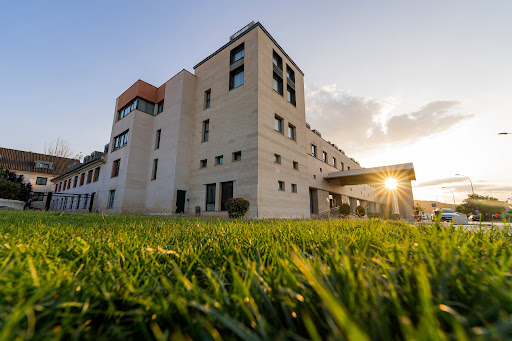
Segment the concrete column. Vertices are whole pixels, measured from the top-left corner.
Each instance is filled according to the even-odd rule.
[[[351,210],[351,213],[354,214],[355,214],[357,205],[357,200],[358,199],[349,197],[349,202]]]
[[[410,181],[406,181],[398,183],[397,188],[398,207],[399,211],[401,217],[408,220],[414,220],[414,202],[411,183]]]
[[[330,192],[318,189],[317,190],[318,204],[318,208],[319,212],[325,212],[330,210],[330,206],[329,193]]]

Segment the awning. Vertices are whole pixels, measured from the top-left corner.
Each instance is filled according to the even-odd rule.
[[[326,180],[336,182],[342,185],[375,184],[380,183],[384,183],[386,179],[393,178],[397,180],[397,182],[416,180],[413,163],[407,163],[401,164],[369,168],[355,169],[330,173],[323,178]]]

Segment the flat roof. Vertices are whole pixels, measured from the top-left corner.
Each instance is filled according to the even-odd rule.
[[[235,39],[231,40],[216,51],[204,59],[192,68],[195,69],[229,46],[234,43],[239,39],[252,30],[257,27],[260,27],[265,34],[269,37],[276,46],[286,57],[304,77],[304,74],[294,61],[292,60],[284,50],[267,31],[260,22],[257,22],[251,26],[246,30],[236,37]]]
[[[395,178],[398,182],[416,180],[413,163],[406,163],[404,164],[399,164],[369,168],[353,169],[344,171],[332,172],[325,176],[324,179],[330,181],[336,181],[343,185],[371,184],[382,183],[389,178]]]

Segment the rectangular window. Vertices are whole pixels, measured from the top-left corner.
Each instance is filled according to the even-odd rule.
[[[273,53],[273,64],[278,67],[278,68],[282,70],[282,59],[274,50]]]
[[[336,158],[333,157],[332,164],[335,169],[336,167]]]
[[[203,120],[203,129],[202,138],[202,142],[204,142],[208,141],[209,137],[209,120],[205,120],[204,122]]]
[[[152,115],[154,115],[154,103],[138,98],[137,108],[138,110],[146,113]]]
[[[126,131],[115,137],[114,138],[113,146],[114,146],[112,151],[114,151],[125,146],[127,144],[128,138],[128,134],[129,130],[126,130]]]
[[[289,79],[293,82],[295,82],[295,74],[293,70],[287,65],[286,68],[286,72],[288,80]]]
[[[216,165],[222,165],[223,163],[223,155],[219,156],[218,155],[215,159],[216,161]]]
[[[232,156],[233,156],[232,161],[240,161],[242,157],[241,151],[237,151],[239,152],[234,152]]]
[[[293,140],[296,140],[296,129],[294,125],[290,124],[288,126],[288,137]]]
[[[53,169],[53,164],[52,162],[42,161],[35,161],[35,168],[49,169]]]
[[[316,146],[312,144],[311,147],[311,152],[312,156],[316,157],[317,155],[317,148]]]
[[[97,167],[94,171],[94,174],[93,181],[96,182],[99,180],[100,168],[101,167]]]
[[[40,192],[34,192],[33,195],[33,201],[43,201],[44,197],[44,193]]]
[[[67,181],[66,179],[63,183],[62,189],[63,191],[66,190]]]
[[[347,170],[350,170],[350,166],[349,167],[348,165]]]
[[[75,175],[73,187],[76,188],[77,187],[78,179],[78,174],[76,177]]]
[[[230,72],[230,84],[229,88],[230,90],[244,84],[244,67],[242,64],[242,66]]]
[[[207,159],[202,159],[204,160],[200,160],[200,168],[206,168],[207,166]]]
[[[113,161],[112,172],[111,177],[117,177],[119,175],[120,163],[121,159],[120,159]]]
[[[159,129],[156,131],[155,144],[155,150],[160,148],[161,131],[161,129]]]
[[[285,183],[282,181],[278,181],[278,190],[281,191],[285,191]]]
[[[295,184],[291,184],[291,192],[293,193],[297,193],[297,185]]]
[[[210,108],[211,96],[211,89],[205,91],[205,96],[204,109]]]
[[[46,185],[47,183],[47,178],[41,177],[37,177],[36,180],[35,184],[38,185]]]
[[[157,114],[161,113],[162,112],[163,112],[164,105],[164,101],[162,99],[162,101],[158,103],[157,108]]]
[[[85,177],[85,173],[82,173],[80,176],[80,181],[79,185],[82,186],[84,183]]]
[[[215,200],[216,184],[210,184],[206,185],[206,211],[215,211]]]
[[[274,162],[277,163],[281,164],[281,156],[277,154],[274,154]]]
[[[108,205],[107,207],[108,209],[112,209],[114,206],[115,194],[115,190],[110,190],[109,195]]]
[[[153,162],[153,166],[151,180],[155,180],[157,176],[158,160],[159,159],[154,159]]]
[[[87,181],[86,183],[88,184],[92,182],[93,175],[93,171],[92,169],[88,171],[87,177]]]
[[[236,47],[235,49],[231,50],[230,63],[232,64],[241,59],[244,58],[244,45],[242,42],[242,44]]]
[[[132,111],[136,109],[154,116],[154,103],[144,100],[140,98],[136,98],[133,100],[125,106],[120,110],[118,112],[118,121],[126,116]],[[162,111],[163,109],[163,100],[162,103]]]
[[[283,81],[274,71],[273,76],[273,89],[280,94],[283,95]]]
[[[72,179],[70,178],[68,181],[67,185],[67,189],[70,189],[71,187],[71,183]]]
[[[232,198],[233,198],[233,181],[228,181],[230,182],[222,182],[221,185],[221,211],[227,211],[227,208],[225,207],[226,201]]]
[[[296,105],[295,92],[291,87],[287,86],[287,98],[288,102],[289,102],[295,106]]]
[[[275,130],[283,134],[284,133],[283,128],[283,119],[277,115],[275,115]]]
[[[323,160],[326,164],[328,161],[328,156],[326,152],[324,150],[322,153],[323,157]]]
[[[293,169],[298,170],[298,169],[299,165],[298,167],[298,162],[294,161],[293,162]]]

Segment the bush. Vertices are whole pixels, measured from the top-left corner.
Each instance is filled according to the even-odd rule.
[[[242,198],[231,198],[226,201],[226,202],[225,206],[228,211],[230,219],[231,218],[243,218],[248,210],[250,206],[250,205],[249,201]]]
[[[21,189],[21,185],[14,183],[13,182],[0,179],[0,198],[7,199],[18,200],[20,195]]]
[[[339,206],[339,213],[344,216],[350,214],[350,205],[348,203],[344,203]]]
[[[358,205],[360,206],[357,206],[356,210],[356,214],[360,217],[364,216],[365,214],[365,210],[362,206]]]

